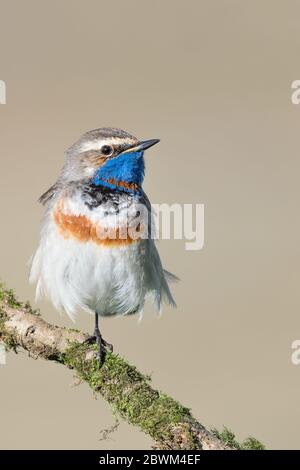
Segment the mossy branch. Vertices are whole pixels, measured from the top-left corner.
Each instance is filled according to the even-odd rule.
[[[88,336],[82,332],[52,325],[43,320],[37,312],[33,311],[28,303],[24,304],[17,300],[12,291],[7,291],[0,285],[0,339],[5,345],[7,349],[13,349],[16,353],[19,347],[27,351],[31,356],[57,362],[75,370],[79,377],[88,383],[91,388],[98,393],[110,404],[114,411],[129,423],[138,427],[153,438],[156,449],[177,449],[196,450],[200,449],[219,450],[232,448],[229,443],[222,442],[222,436],[209,431],[194,418],[189,410],[170,397],[152,388],[150,384],[150,378],[142,374],[133,366],[117,355],[107,353],[103,364],[99,368],[94,347],[83,343]]]

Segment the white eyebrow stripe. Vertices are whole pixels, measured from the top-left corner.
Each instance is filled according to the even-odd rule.
[[[138,142],[134,139],[128,138],[108,137],[109,138],[104,138],[87,142],[81,144],[80,148],[80,152],[84,152],[92,150],[98,150],[100,149],[102,145],[107,144],[117,145],[118,144],[135,144]]]

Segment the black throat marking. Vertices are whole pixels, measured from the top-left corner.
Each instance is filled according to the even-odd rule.
[[[151,237],[152,232],[155,233],[153,223],[151,205],[145,193],[137,195],[133,195],[126,192],[117,191],[102,186],[98,186],[88,183],[83,183],[80,189],[80,193],[84,203],[91,211],[101,206],[104,211],[104,215],[115,214],[119,214],[120,211],[128,209],[133,203],[143,204],[147,209],[145,224],[148,228],[149,237]],[[140,213],[138,210],[135,217],[140,217]]]
[[[91,210],[92,210],[100,206],[105,206],[109,212],[114,212],[118,213],[120,206],[124,206],[129,204],[133,199],[132,195],[124,192],[117,191],[107,188],[103,186],[98,186],[91,184],[85,184],[82,189],[82,197],[86,206]]]

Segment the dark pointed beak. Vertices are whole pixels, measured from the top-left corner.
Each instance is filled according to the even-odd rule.
[[[137,152],[141,152],[153,146],[159,142],[161,141],[158,139],[152,139],[148,140],[139,142],[137,145],[128,149],[121,153]]]
[[[136,146],[135,151],[143,151],[151,147],[160,142],[160,140],[158,139],[149,139],[151,140],[142,141]]]

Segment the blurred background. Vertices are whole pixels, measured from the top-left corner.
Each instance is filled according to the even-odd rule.
[[[299,2],[295,1],[179,0],[76,1],[0,0],[0,77],[7,85],[7,105],[0,105],[0,208],[1,214],[0,277],[24,299],[34,302],[34,287],[28,285],[28,260],[37,246],[42,209],[35,201],[56,179],[62,164],[64,150],[86,130],[106,126],[120,127],[143,139],[160,137],[161,143],[146,155],[147,170],[145,188],[153,203],[203,203],[205,207],[205,245],[202,251],[186,251],[184,240],[160,241],[159,248],[165,267],[179,276],[182,281],[172,288],[178,305],[176,312],[166,307],[160,319],[147,307],[142,324],[135,318],[103,319],[102,324],[104,337],[115,345],[115,350],[144,372],[152,375],[154,385],[192,409],[195,416],[206,426],[221,428],[223,424],[235,431],[239,440],[253,434],[269,448],[300,448],[299,425],[300,367],[291,364],[291,342],[300,337],[300,296],[299,141],[300,107],[291,103],[291,82],[300,78]],[[95,398],[86,384],[75,387],[73,373],[58,365],[31,359],[22,353],[7,355],[7,366],[0,366],[0,448],[149,449],[152,441],[138,430],[123,423],[107,442],[101,440],[101,431],[114,425],[114,417],[104,401]],[[39,305],[45,319],[56,324],[73,326],[69,319],[45,302]],[[93,327],[93,318],[80,313],[75,326],[89,332]]]

